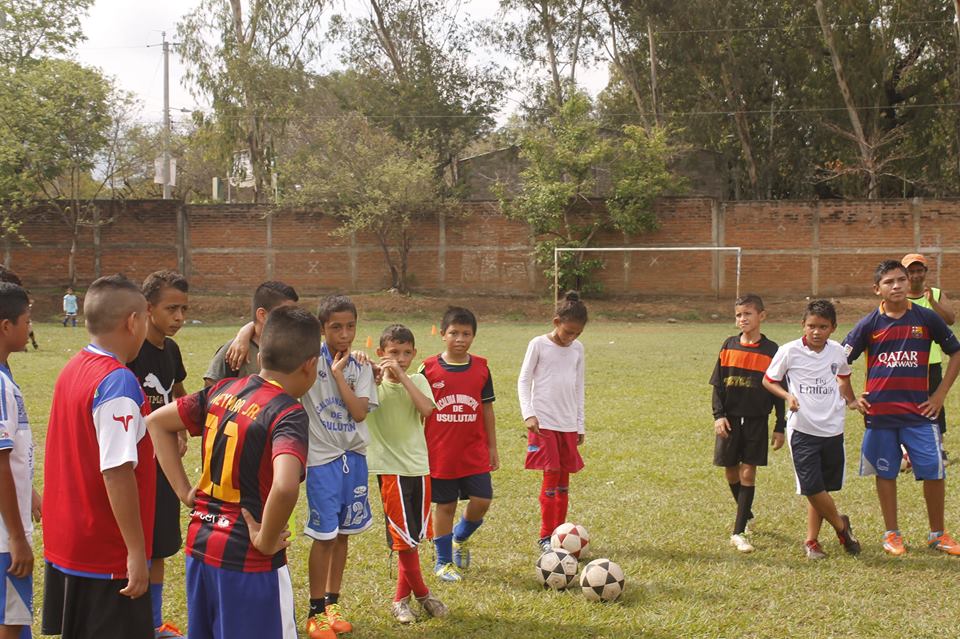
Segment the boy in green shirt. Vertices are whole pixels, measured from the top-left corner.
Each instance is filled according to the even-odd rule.
[[[418,373],[408,376],[406,372],[416,355],[414,335],[407,327],[397,324],[385,328],[377,351],[384,376],[378,391],[380,403],[378,410],[369,414],[366,421],[370,436],[367,452],[369,472],[377,475],[385,516],[388,539],[391,549],[398,552],[398,573],[397,590],[392,606],[392,613],[400,623],[411,623],[417,619],[410,607],[411,591],[428,616],[440,617],[448,614],[445,605],[432,595],[424,582],[419,561],[418,546],[422,540],[432,537],[430,518],[431,493],[428,456],[423,421],[435,408],[434,398],[426,378]]]

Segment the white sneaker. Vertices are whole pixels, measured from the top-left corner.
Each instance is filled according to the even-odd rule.
[[[391,611],[399,623],[404,624],[409,624],[416,621],[416,617],[410,606],[410,599],[409,596],[397,601],[392,602]]]
[[[746,553],[754,552],[754,546],[749,541],[745,534],[735,534],[730,537],[730,545],[736,548],[739,552]]]

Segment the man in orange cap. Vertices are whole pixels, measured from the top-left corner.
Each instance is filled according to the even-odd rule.
[[[927,286],[925,280],[928,270],[928,260],[924,255],[917,253],[912,253],[904,256],[900,262],[907,270],[910,288],[908,298],[914,304],[934,310],[944,321],[948,326],[952,326],[956,320],[956,316],[945,293],[939,288]],[[932,343],[931,347],[928,372],[929,384],[929,392],[933,393],[941,383],[942,377],[942,352],[938,344]],[[941,409],[937,420],[939,425],[942,438],[946,431],[945,410]],[[944,448],[942,452],[945,464],[947,461],[947,454]]]

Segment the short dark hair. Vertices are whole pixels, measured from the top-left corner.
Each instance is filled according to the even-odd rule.
[[[0,321],[5,320],[9,320],[16,325],[19,319],[28,309],[30,305],[29,297],[26,290],[21,286],[13,282],[2,281],[0,284]]]
[[[181,273],[168,269],[157,271],[152,273],[146,277],[141,287],[142,292],[149,303],[153,304],[158,301],[164,288],[171,287],[185,293],[189,293],[189,287],[187,279]]]
[[[817,316],[829,320],[834,327],[837,323],[837,316],[835,307],[829,300],[821,299],[811,301],[807,305],[803,317],[804,322],[809,316]]]
[[[299,297],[294,288],[291,286],[279,281],[267,281],[260,284],[257,288],[253,296],[252,307],[253,318],[256,322],[256,313],[257,309],[262,308],[269,313],[273,309],[287,301],[290,301],[295,303],[299,301]]]
[[[385,348],[388,342],[402,343],[408,343],[415,347],[415,340],[414,335],[410,329],[400,324],[394,324],[385,328],[380,337],[379,344],[381,348]]]
[[[470,325],[473,332],[475,335],[477,331],[477,321],[475,315],[469,310],[463,307],[450,306],[443,316],[441,323],[441,333],[444,333],[451,324]]]
[[[562,322],[569,321],[585,324],[588,320],[588,315],[586,306],[581,300],[579,292],[571,290],[565,293],[561,301],[557,304],[555,316]]]
[[[0,265],[0,282],[6,282],[14,284],[22,287],[22,282],[20,277],[13,271],[2,265]]]
[[[765,310],[762,299],[759,295],[752,293],[748,293],[738,297],[735,301],[734,306],[745,306],[749,305],[754,307],[759,312]]]
[[[321,348],[319,321],[308,311],[300,307],[284,305],[273,309],[268,315],[260,339],[260,356],[261,366],[265,369],[290,374],[311,357],[319,356]]]
[[[357,319],[358,315],[356,306],[348,296],[339,294],[325,296],[320,302],[317,315],[321,325],[325,325],[332,315],[336,313],[350,311],[353,315],[354,319]]]
[[[145,299],[139,287],[120,273],[109,276],[100,277],[90,285],[84,298],[83,311],[88,332],[94,335],[104,334],[114,330],[123,319],[133,312],[138,312],[145,307]]]
[[[893,270],[901,270],[906,276],[907,270],[899,260],[888,259],[879,263],[874,272],[874,283],[875,285],[879,284],[884,275]]]

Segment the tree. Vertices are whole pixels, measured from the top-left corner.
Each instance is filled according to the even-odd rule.
[[[81,19],[94,0],[0,0],[0,66],[17,67],[31,60],[38,60],[45,57],[69,55],[76,44],[84,38],[81,27]]]

